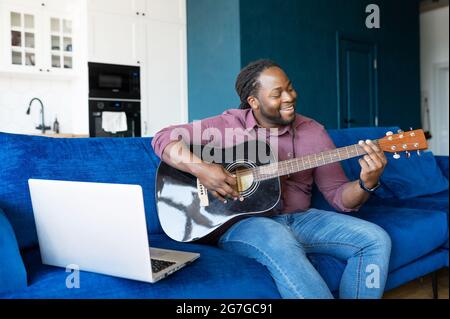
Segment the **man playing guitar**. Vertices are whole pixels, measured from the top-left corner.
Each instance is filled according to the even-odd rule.
[[[379,180],[387,161],[383,152],[372,140],[358,142],[367,154],[359,159],[361,171],[359,180],[349,182],[338,162],[328,164],[285,176],[281,181],[281,203],[271,216],[245,218],[232,225],[217,241],[219,247],[256,260],[268,268],[283,298],[333,298],[328,286],[306,256],[311,253],[328,254],[347,261],[340,285],[339,298],[381,298],[387,277],[391,247],[391,242],[387,233],[377,225],[345,214],[310,208],[312,186],[314,182],[326,199],[337,211],[346,212],[357,211],[379,185]],[[213,129],[225,135],[227,128],[240,128],[248,133],[270,129],[268,136],[277,138],[277,153],[281,161],[309,154],[335,149],[333,142],[322,125],[311,119],[296,113],[297,94],[285,72],[271,60],[258,60],[242,69],[236,80],[236,89],[241,101],[240,109],[230,109],[219,116],[201,120],[201,131]],[[225,203],[232,200],[244,200],[236,189],[236,176],[217,164],[204,161],[189,150],[186,139],[174,138],[174,129],[186,129],[192,139],[194,128],[193,123],[165,128],[153,137],[152,145],[156,153],[166,164],[195,176],[211,194]],[[366,277],[375,274],[379,276],[373,285],[367,285]]]

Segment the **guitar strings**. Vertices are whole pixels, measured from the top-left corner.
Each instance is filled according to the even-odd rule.
[[[254,181],[261,181],[289,174],[335,162],[337,162],[361,155],[366,154],[363,148],[358,144],[348,146],[322,152],[317,154],[306,155],[301,157],[264,165],[253,168],[249,168],[237,170],[235,175],[244,176],[252,174]],[[391,144],[397,140],[405,141],[405,138],[397,137],[393,137],[390,141],[380,140],[373,140],[374,143],[380,146]],[[408,146],[412,145],[417,147],[417,143],[410,143],[406,142],[401,144]]]

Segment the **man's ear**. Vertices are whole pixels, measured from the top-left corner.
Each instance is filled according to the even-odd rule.
[[[247,103],[251,106],[252,109],[257,110],[259,109],[259,102],[257,98],[253,96],[249,96],[247,99]]]

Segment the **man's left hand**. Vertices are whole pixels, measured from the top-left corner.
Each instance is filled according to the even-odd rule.
[[[360,177],[362,181],[367,188],[372,188],[376,186],[383,171],[387,163],[387,160],[385,156],[383,151],[374,143],[370,140],[364,141],[359,141],[359,145],[368,153],[358,160],[361,167]]]

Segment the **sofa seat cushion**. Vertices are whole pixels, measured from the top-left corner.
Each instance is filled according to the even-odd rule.
[[[151,235],[150,241],[154,247],[176,249],[201,253],[201,257],[191,264],[156,283],[153,284],[82,271],[79,278],[80,288],[66,289],[66,279],[71,273],[62,268],[49,266],[41,264],[39,249],[34,249],[24,253],[24,261],[28,272],[29,286],[25,289],[8,294],[0,297],[7,298],[128,298],[251,298],[280,298],[279,294],[274,282],[264,267],[255,261],[219,249],[215,247],[196,244],[184,244],[172,241],[164,235]]]
[[[381,206],[400,207],[404,207],[420,209],[435,210],[441,210],[448,213],[449,205],[449,195],[448,191],[444,191],[436,194],[416,197],[404,200],[394,199],[385,199],[375,196],[373,196],[368,200],[367,205],[372,206]]]
[[[446,242],[448,243],[448,233],[447,214],[441,211],[386,207],[368,207],[364,206],[360,211],[351,215],[374,223],[380,226],[387,231],[391,238],[392,246],[389,270],[390,273],[415,261],[437,249]],[[331,291],[336,292],[339,288],[340,280],[346,264],[346,261],[322,254],[310,254],[308,256],[311,262],[325,280]]]
[[[449,195],[448,191],[444,191],[437,194],[430,195],[417,197],[406,200],[390,199],[382,199],[375,196],[372,196],[367,203],[367,205],[374,206],[406,207],[410,208],[441,211],[447,213],[447,222],[448,224],[449,202]],[[444,243],[443,247],[449,249],[449,242],[447,237],[447,241]]]
[[[390,271],[386,282],[385,291],[395,288],[416,278],[423,276],[448,265],[448,250],[441,249],[437,249],[424,256],[395,270]],[[310,254],[309,257],[311,261],[327,284],[335,297],[338,298],[339,294],[340,280],[345,269],[346,263],[343,261],[334,257],[316,254]]]
[[[448,241],[448,220],[447,215],[444,211],[435,210],[400,208],[384,206],[373,207],[369,206],[365,206],[358,212],[350,215],[375,223],[387,231],[391,238],[392,244],[390,263],[390,269],[391,271],[403,266],[425,255],[441,246]]]

